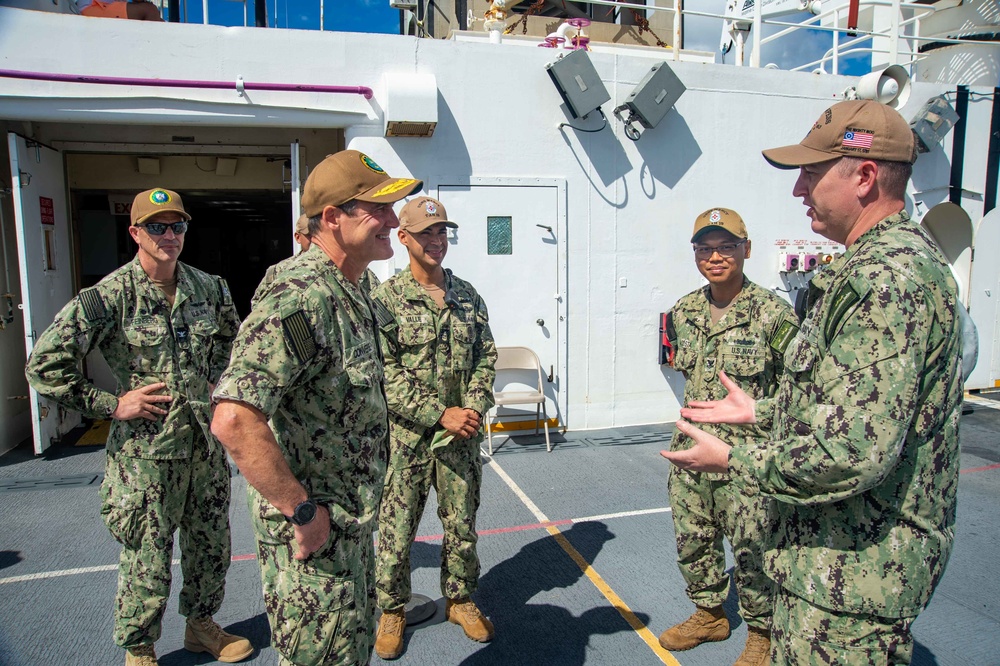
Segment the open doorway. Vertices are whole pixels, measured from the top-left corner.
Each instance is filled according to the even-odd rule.
[[[179,192],[192,219],[180,260],[208,273],[219,275],[227,280],[241,318],[249,314],[251,297],[268,267],[292,254],[291,215],[291,196],[289,192],[271,191],[186,191],[180,188]],[[134,193],[107,191],[72,191],[72,197],[78,253],[79,285],[81,289],[94,285],[105,276],[134,258],[136,247],[128,234],[129,216],[119,204],[131,201]]]

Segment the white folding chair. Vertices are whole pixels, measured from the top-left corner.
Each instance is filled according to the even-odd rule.
[[[536,404],[535,434],[539,434],[538,421],[541,416],[544,428],[547,451],[551,452],[551,445],[546,407],[546,400],[543,389],[542,369],[538,357],[531,349],[524,347],[498,347],[498,359],[496,363],[497,379],[494,390],[495,407],[486,414],[489,455],[493,454],[492,433],[492,422],[500,407],[505,406],[527,404]],[[526,371],[535,371],[537,379],[536,390],[527,390],[497,391],[496,387],[504,387],[508,382],[501,382],[501,373],[505,371]]]

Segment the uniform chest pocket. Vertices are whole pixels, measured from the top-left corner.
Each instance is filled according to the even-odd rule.
[[[375,359],[371,358],[366,358],[351,363],[345,367],[345,373],[350,384],[357,389],[369,389],[376,386],[381,376],[381,370]]]
[[[811,371],[818,357],[818,350],[812,340],[800,334],[789,345],[784,356],[784,363],[786,371],[794,373],[805,373]]]
[[[764,354],[754,349],[745,350],[745,353],[723,353],[722,358],[722,366],[727,375],[734,377],[751,377],[764,373],[766,360]]]
[[[453,319],[451,324],[453,341],[452,346],[452,353],[454,364],[456,368],[466,369],[472,367],[473,355],[473,348],[475,343],[476,335],[475,325],[457,319]]]
[[[219,326],[217,322],[214,318],[203,318],[191,322],[189,326],[191,334],[197,337],[210,338],[219,332]]]
[[[130,369],[135,372],[151,372],[161,369],[167,354],[164,343],[167,338],[167,330],[164,324],[150,322],[135,322],[124,326],[123,331],[131,351],[129,361]]]
[[[407,322],[401,323],[399,327],[399,343],[406,346],[421,346],[429,344],[436,338],[436,333],[434,323],[429,321]]]

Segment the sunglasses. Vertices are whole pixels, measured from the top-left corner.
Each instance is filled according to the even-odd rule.
[[[184,220],[172,223],[150,222],[140,226],[146,230],[150,235],[159,236],[164,234],[168,228],[172,230],[175,235],[180,235],[185,233],[188,228],[189,222]]]

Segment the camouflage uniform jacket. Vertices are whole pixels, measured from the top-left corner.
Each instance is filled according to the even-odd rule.
[[[772,398],[783,371],[783,352],[798,330],[798,324],[791,307],[785,300],[744,277],[742,290],[733,301],[731,307],[716,324],[712,324],[710,305],[710,286],[706,285],[681,298],[670,311],[676,335],[675,355],[672,366],[685,375],[684,402],[722,399],[727,392],[718,377],[721,369],[754,399]],[[769,429],[760,424],[751,427],[706,424],[703,429],[738,447],[746,441],[768,437]],[[677,432],[671,444],[672,450],[683,450],[692,447],[691,439]],[[708,478],[725,478],[729,475],[709,474]]]
[[[230,348],[239,326],[239,318],[224,280],[178,262],[175,302],[172,309],[164,293],[150,281],[137,258],[111,273],[93,287],[83,290],[57,314],[53,323],[38,340],[27,363],[26,376],[38,393],[88,417],[107,419],[117,406],[117,396],[94,386],[83,374],[79,364],[92,349],[98,349],[114,373],[120,394],[157,382],[165,382],[173,402],[160,404],[169,414],[153,421],[140,418],[112,422],[106,451],[146,459],[188,459],[193,441],[210,433],[209,384],[216,382],[229,361]],[[219,446],[211,436],[207,436],[211,446]]]
[[[486,305],[470,283],[451,275],[451,290],[458,301],[458,307],[440,309],[407,269],[380,285],[373,294],[379,305],[388,402],[392,415],[393,439],[413,448],[434,427],[446,408],[456,406],[471,408],[483,416],[494,405],[493,388],[497,351],[489,325]]]
[[[950,555],[954,533],[959,448],[958,429],[962,397],[961,338],[956,308],[956,284],[936,244],[903,212],[886,218],[860,237],[844,255],[810,280],[806,320],[785,353],[785,372],[774,400],[774,428],[768,445],[731,450],[730,472],[754,477],[761,490],[780,501],[772,503],[775,530],[765,551],[765,569],[772,578],[791,592],[824,608],[889,617],[914,617],[926,605]]]
[[[220,381],[213,398],[234,400],[253,406],[269,418],[272,431],[294,476],[303,484],[311,498],[328,507],[333,523],[343,528],[367,526],[375,517],[386,470],[388,419],[382,381],[383,369],[371,303],[365,294],[349,282],[323,251],[311,251],[302,254],[279,274],[243,324],[233,348],[232,361]],[[278,510],[268,504],[257,507],[260,515],[283,526],[287,523]]]

